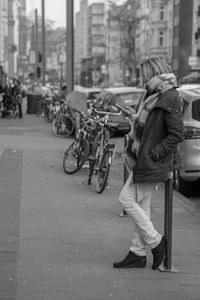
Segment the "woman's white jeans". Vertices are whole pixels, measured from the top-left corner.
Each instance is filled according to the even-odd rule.
[[[130,247],[130,251],[131,251],[138,255],[146,256],[146,245],[148,245],[152,248],[156,247],[161,241],[162,235],[157,232],[152,223],[150,219],[150,206],[152,193],[155,187],[155,184],[149,183],[142,183],[136,184],[132,183],[132,172],[131,172],[128,179],[123,188],[119,196],[119,201],[123,208],[131,218],[133,222],[133,239]]]

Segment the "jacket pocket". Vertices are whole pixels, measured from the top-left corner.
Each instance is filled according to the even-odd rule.
[[[165,155],[164,157],[157,159],[159,160],[154,161],[151,157],[149,154],[149,159],[153,162],[160,168],[164,168],[169,167],[171,159],[172,159],[172,155],[171,154],[167,154],[169,155]]]
[[[145,171],[146,170],[155,170],[159,168],[159,164],[158,166],[157,162],[153,161],[148,154],[143,154],[145,155],[142,155],[139,159],[137,163],[137,169]]]

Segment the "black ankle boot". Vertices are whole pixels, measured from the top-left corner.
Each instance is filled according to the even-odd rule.
[[[162,263],[164,259],[165,255],[165,237],[162,237],[161,242],[157,245],[159,246],[157,246],[151,250],[153,255],[153,262],[152,269],[154,270],[158,268]]]
[[[122,261],[118,262],[114,262],[113,265],[114,268],[145,268],[146,264],[146,256],[139,256],[130,251],[129,252],[125,258]]]

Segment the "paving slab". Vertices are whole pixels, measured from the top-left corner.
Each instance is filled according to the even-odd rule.
[[[74,175],[66,175],[62,169],[62,160],[64,151],[73,139],[60,139],[53,136],[49,123],[45,122],[43,118],[25,114],[23,120],[0,120],[0,255],[0,299],[25,300],[61,300],[65,299],[76,300],[105,300],[109,299],[122,300],[152,300],[156,299],[187,300],[200,299],[200,241],[199,237],[200,223],[200,210],[188,199],[174,191],[173,197],[173,218],[172,263],[180,271],[176,273],[153,271],[151,268],[152,256],[149,248],[147,254],[147,267],[143,269],[115,270],[112,266],[113,261],[123,258],[127,252],[132,238],[131,220],[127,217],[120,218],[118,214],[121,210],[118,200],[118,196],[123,184],[123,160],[121,156],[124,144],[123,139],[117,138],[113,139],[117,146],[117,154],[112,165],[108,188],[101,194],[96,193],[95,179],[90,186],[83,184],[88,175],[88,169],[84,168]],[[162,233],[164,229],[164,186],[160,184],[153,194],[151,216],[156,227]]]

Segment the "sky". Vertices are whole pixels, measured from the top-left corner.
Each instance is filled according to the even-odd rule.
[[[45,18],[55,21],[55,27],[61,27],[59,26],[65,27],[66,25],[66,1],[68,0],[56,0],[58,1],[52,0],[45,0]],[[41,15],[41,0],[27,0],[27,13],[29,14],[30,11],[34,11],[37,7],[38,13],[38,15]],[[74,0],[74,10],[75,12],[79,11],[80,5],[80,0]],[[102,0],[89,0],[89,4],[95,2],[104,1]],[[115,0],[116,4],[117,2],[119,3],[124,1],[122,0]]]

